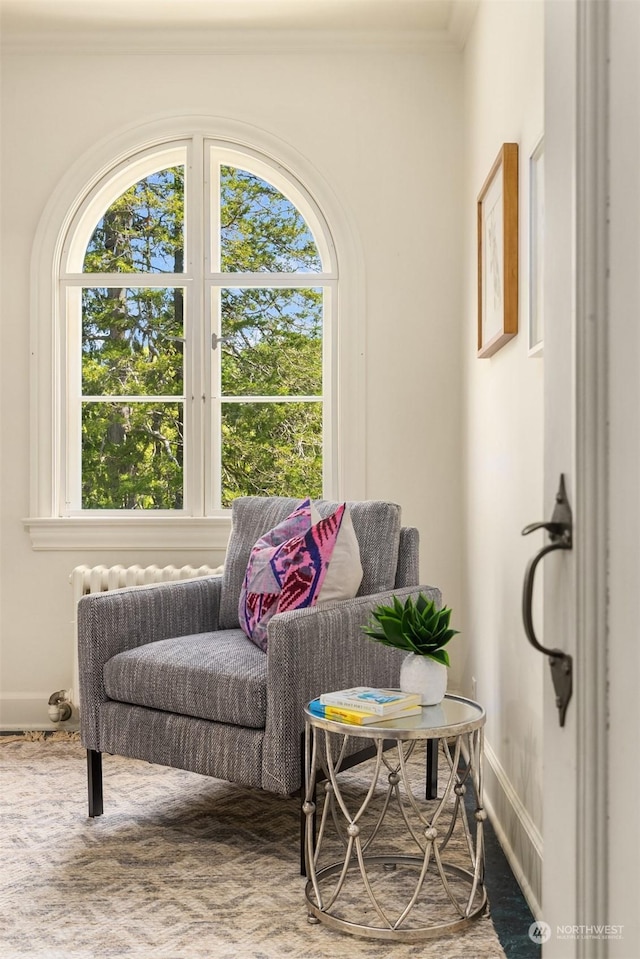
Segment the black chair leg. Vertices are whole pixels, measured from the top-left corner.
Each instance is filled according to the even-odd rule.
[[[426,781],[425,798],[429,800],[437,798],[438,788],[438,739],[427,739],[426,758]]]
[[[87,749],[88,797],[89,817],[93,818],[101,816],[103,812],[102,760],[102,755],[98,750]]]

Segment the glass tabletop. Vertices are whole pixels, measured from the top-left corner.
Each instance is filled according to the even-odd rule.
[[[413,739],[427,739],[461,735],[484,725],[486,718],[485,710],[477,702],[448,693],[440,704],[422,707],[421,714],[386,720],[382,717],[373,724],[361,725],[320,717],[312,713],[305,707],[305,717],[312,726],[347,735],[354,735],[362,738]]]

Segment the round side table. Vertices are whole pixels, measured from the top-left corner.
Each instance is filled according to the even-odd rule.
[[[321,718],[305,709],[305,859],[308,880],[305,889],[309,922],[320,922],[355,935],[383,940],[413,942],[457,931],[482,915],[487,907],[484,873],[482,778],[484,710],[477,702],[448,694],[439,706],[423,707],[419,715],[362,726]],[[409,760],[418,743],[438,739],[449,771],[437,799],[426,802],[410,779]],[[369,782],[354,796],[340,767],[347,755],[350,737],[372,741],[375,751]],[[324,778],[324,792],[316,839],[316,789]],[[471,790],[474,829],[470,825],[465,793]]]

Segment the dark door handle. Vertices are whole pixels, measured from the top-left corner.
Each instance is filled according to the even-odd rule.
[[[522,608],[523,622],[526,635],[531,645],[540,652],[549,656],[565,655],[558,650],[546,648],[539,642],[535,634],[532,615],[532,604],[535,573],[538,565],[544,557],[553,551],[571,548],[561,543],[552,543],[541,548],[537,554],[529,560],[525,573],[522,602]]]
[[[542,528],[546,529],[552,542],[541,548],[529,562],[525,572],[522,601],[523,624],[528,641],[538,651],[548,656],[556,695],[556,704],[559,710],[559,718],[560,726],[564,726],[566,710],[572,694],[572,657],[563,651],[544,647],[537,639],[533,623],[532,606],[535,573],[539,564],[546,555],[557,550],[570,550],[572,546],[572,513],[567,499],[563,475],[561,475],[554,511],[550,522],[532,523],[522,530],[522,535],[527,535],[535,530]]]

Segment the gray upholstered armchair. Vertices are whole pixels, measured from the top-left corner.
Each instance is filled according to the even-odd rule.
[[[268,626],[268,651],[263,653],[239,628],[238,601],[251,549],[261,535],[281,522],[299,503],[295,499],[246,497],[233,502],[233,526],[222,576],[137,587],[88,595],[79,602],[78,619],[82,741],[88,751],[89,816],[102,815],[101,753],[116,754],[189,770],[283,795],[295,793],[301,786],[300,738],[303,727],[303,705],[323,691],[358,685],[397,686],[402,653],[369,640],[360,629],[377,603],[388,602],[393,592],[401,597],[422,591],[439,601],[439,590],[418,584],[418,530],[401,527],[399,506],[377,501],[349,503],[364,570],[357,598],[274,615]],[[330,514],[339,504],[316,501],[321,517]]]

